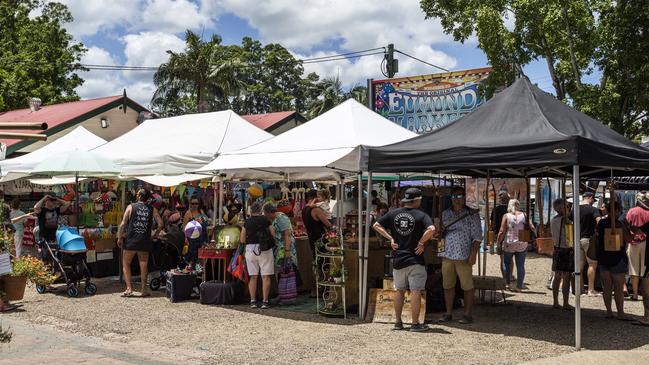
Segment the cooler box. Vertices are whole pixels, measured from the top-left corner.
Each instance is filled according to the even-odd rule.
[[[177,274],[169,272],[167,273],[166,288],[166,295],[172,303],[179,302],[185,300],[190,300],[193,289],[196,283],[197,278],[195,274]]]

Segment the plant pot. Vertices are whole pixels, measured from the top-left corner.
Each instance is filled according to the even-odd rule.
[[[2,279],[4,286],[3,290],[6,294],[5,301],[13,301],[22,300],[24,296],[27,280],[27,276],[20,276],[4,275]]]

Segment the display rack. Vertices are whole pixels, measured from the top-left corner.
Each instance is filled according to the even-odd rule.
[[[343,316],[346,320],[346,293],[345,289],[346,281],[346,272],[344,262],[344,252],[342,244],[337,248],[333,249],[321,241],[316,247],[316,259],[315,263],[316,267],[317,301],[317,310],[319,314],[334,316]],[[338,270],[339,276],[333,276],[335,270]]]

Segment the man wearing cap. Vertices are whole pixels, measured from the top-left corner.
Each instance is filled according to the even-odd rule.
[[[595,291],[595,279],[597,266],[597,262],[596,258],[587,257],[591,239],[595,234],[595,228],[601,217],[598,209],[592,206],[594,202],[594,194],[591,192],[585,192],[582,196],[581,206],[579,206],[580,212],[580,244],[579,249],[581,250],[580,255],[580,268],[583,268],[586,262],[588,263],[588,296],[595,296],[599,294]],[[574,220],[574,208],[570,213],[568,218],[572,221]],[[581,284],[583,288],[583,277],[582,275]]]
[[[374,230],[390,241],[394,254],[393,273],[394,285],[397,292],[394,303],[397,320],[394,327],[396,331],[404,328],[402,322],[401,317],[406,289],[411,291],[411,311],[413,324],[409,331],[416,332],[422,332],[428,330],[428,326],[419,322],[419,318],[421,303],[421,293],[425,288],[427,274],[423,254],[425,245],[432,237],[435,231],[433,223],[430,217],[420,209],[422,194],[417,188],[411,188],[405,191],[405,196],[401,201],[405,206],[391,211],[381,217],[373,226]]]
[[[452,314],[457,277],[459,277],[461,287],[464,292],[464,316],[459,322],[463,324],[473,323],[472,312],[474,297],[474,288],[472,272],[472,268],[476,261],[478,251],[482,238],[482,229],[479,216],[465,205],[465,190],[461,187],[454,187],[451,192],[452,207],[442,212],[442,224],[444,228],[444,251],[438,254],[442,259],[442,272],[446,312],[438,322],[445,323],[452,321]]]

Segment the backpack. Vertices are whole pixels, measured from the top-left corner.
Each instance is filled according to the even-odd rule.
[[[266,251],[275,248],[275,240],[270,231],[269,227],[265,227],[258,230],[256,234],[256,242],[258,242],[261,251]]]

